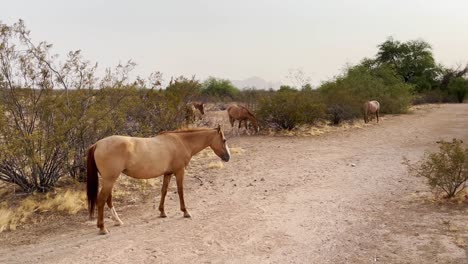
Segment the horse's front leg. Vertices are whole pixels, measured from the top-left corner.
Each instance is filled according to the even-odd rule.
[[[181,211],[184,213],[184,217],[186,218],[190,218],[191,216],[188,212],[185,205],[184,198],[183,183],[184,179],[185,169],[182,169],[175,173],[178,195],[179,195],[180,207]]]
[[[166,174],[164,175],[163,184],[161,190],[161,195],[159,207],[160,215],[160,217],[164,218],[167,217],[167,216],[164,209],[165,198],[167,193],[168,185],[169,185],[172,174]]]

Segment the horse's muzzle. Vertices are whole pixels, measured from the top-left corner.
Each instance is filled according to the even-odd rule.
[[[221,159],[226,162],[228,162],[230,159],[230,155],[226,154],[222,156]]]

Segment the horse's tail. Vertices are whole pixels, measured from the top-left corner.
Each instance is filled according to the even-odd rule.
[[[94,214],[95,205],[97,200],[99,186],[98,171],[97,166],[95,160],[94,153],[96,148],[96,144],[94,144],[88,149],[87,166],[87,195],[89,215],[91,219],[92,218]]]

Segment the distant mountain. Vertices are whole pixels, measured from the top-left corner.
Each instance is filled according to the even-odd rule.
[[[232,84],[240,89],[251,88],[253,87],[257,89],[269,89],[271,88],[275,90],[279,89],[279,87],[283,84],[280,82],[269,82],[259,77],[252,77],[242,80],[232,80]]]

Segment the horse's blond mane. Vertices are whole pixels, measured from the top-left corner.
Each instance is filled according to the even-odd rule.
[[[198,132],[212,130],[214,130],[214,128],[191,128],[189,129],[181,129],[169,131],[163,131],[157,134],[158,135],[166,134],[171,133],[183,133]]]

